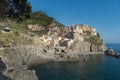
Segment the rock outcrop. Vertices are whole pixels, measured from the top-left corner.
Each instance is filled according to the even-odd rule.
[[[113,49],[109,49],[104,52],[106,54],[104,55],[111,56],[116,58],[120,58],[120,54],[118,53],[117,52],[117,51]]]
[[[15,51],[11,49],[11,52],[9,53],[5,53],[3,49],[3,52],[1,49],[0,54],[0,56],[6,67],[6,68],[2,73],[6,76],[11,78],[9,79],[7,80],[38,80],[37,76],[35,75],[35,71],[33,70],[28,70],[28,68],[25,64],[24,66],[23,60],[22,53],[16,52]]]
[[[8,77],[4,76],[2,72],[6,69],[6,67],[2,60],[1,59],[0,57],[0,80],[12,80]]]
[[[113,49],[109,49],[105,51],[105,55],[109,55],[113,56],[117,54],[115,50]]]

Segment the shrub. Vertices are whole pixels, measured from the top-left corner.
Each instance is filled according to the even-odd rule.
[[[5,48],[4,51],[6,53],[10,53],[11,51],[11,49],[9,48]]]
[[[14,33],[16,36],[20,36],[19,32],[18,31],[14,31]]]

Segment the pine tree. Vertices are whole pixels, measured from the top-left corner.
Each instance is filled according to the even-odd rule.
[[[10,16],[19,17],[23,16],[22,17],[30,18],[30,15],[32,11],[32,7],[30,3],[26,0],[0,0],[0,16],[5,16],[6,14]]]
[[[9,5],[6,0],[0,0],[0,17],[4,17],[9,15]]]
[[[12,4],[11,7],[13,8],[14,12],[17,16],[30,16],[31,11],[32,13],[32,8],[30,4],[27,0],[9,0],[10,4]]]

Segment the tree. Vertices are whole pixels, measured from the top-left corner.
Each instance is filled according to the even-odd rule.
[[[9,5],[6,0],[0,0],[0,17],[3,17],[8,15],[9,13]]]
[[[30,3],[31,2],[27,2],[26,7],[27,13],[25,14],[27,18],[30,18],[30,15],[32,11],[32,7]]]
[[[3,9],[3,10],[1,11],[6,12],[6,11],[9,11],[7,12],[10,16],[14,16],[14,17],[17,16],[17,17],[21,17],[22,16],[23,17],[29,18],[32,11],[32,7],[31,4],[28,2],[28,0],[0,0],[0,9]],[[4,9],[3,8],[4,8]]]

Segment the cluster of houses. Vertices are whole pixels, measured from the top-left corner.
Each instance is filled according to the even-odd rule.
[[[79,34],[82,35],[86,32],[90,32],[92,34],[90,35],[97,36],[97,32],[96,29],[85,24],[83,25],[77,24],[79,25],[75,25],[71,26],[73,28],[74,32]]]
[[[41,26],[37,24],[33,24],[35,25],[27,25],[27,28],[32,31],[40,31],[46,29],[50,29],[55,27],[55,24],[51,24],[46,26]]]
[[[61,32],[60,28],[59,28],[52,24],[52,25],[47,26],[49,27],[49,29],[48,34],[41,36],[40,39],[45,45],[48,45],[56,47],[63,47],[70,48],[71,46],[74,42],[75,41],[82,41],[80,42],[84,41],[84,36],[85,38],[84,33],[89,32],[90,32],[91,35],[96,36],[97,34],[96,29],[91,27],[87,25],[75,25],[68,27],[64,27],[65,33],[63,32]],[[42,29],[42,27],[37,25],[28,25],[28,28],[33,31],[38,31]],[[66,34],[64,35],[59,35],[62,33]]]
[[[27,26],[29,30],[35,31],[39,31],[43,30],[43,27],[38,25],[38,24],[34,25],[29,25]]]
[[[74,40],[72,39],[65,38],[61,37],[56,37],[45,35],[44,34],[41,38],[42,41],[47,45],[53,46],[56,47],[64,47],[68,48],[73,44]]]

